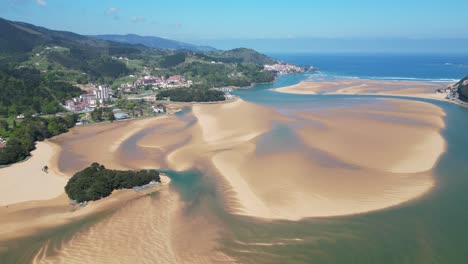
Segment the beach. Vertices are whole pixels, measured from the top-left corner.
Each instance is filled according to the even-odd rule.
[[[446,93],[437,93],[436,89],[444,89],[450,84],[443,82],[426,82],[404,81],[380,80],[350,79],[339,79],[332,81],[303,81],[295,85],[272,89],[276,92],[296,94],[322,94],[359,95],[371,95],[394,96],[421,98],[446,101]]]
[[[334,114],[330,111],[307,117],[326,127],[304,126],[294,130],[297,139],[304,143],[300,148],[289,150],[278,150],[266,155],[258,154],[258,137],[275,122],[295,123],[295,121],[271,112],[264,112],[262,118],[256,117],[264,110],[260,106],[248,115],[239,114],[245,102],[222,109],[193,109],[205,136],[203,140],[208,144],[218,143],[220,148],[210,148],[212,164],[233,189],[240,206],[232,208],[232,212],[267,219],[279,219],[298,220],[309,217],[324,217],[353,214],[391,207],[421,196],[434,186],[434,180],[430,172],[445,149],[445,144],[440,132],[443,127],[444,112],[439,108],[426,103],[398,100],[388,100],[384,103],[390,108],[399,108],[407,110],[399,112],[404,120],[398,122],[385,120],[385,115],[381,112],[382,118],[364,118],[357,116],[341,114],[351,109],[341,109]],[[422,121],[418,120],[408,109],[425,112],[427,116],[421,116]],[[229,133],[216,133],[224,127],[230,125]],[[322,162],[314,157],[325,153],[327,157]],[[324,162],[340,164],[335,167],[325,166]],[[379,110],[367,107],[362,113]],[[235,121],[238,117],[243,126],[236,126]],[[296,113],[302,118],[310,114]],[[408,124],[408,121],[421,123]],[[256,108],[250,105],[244,108]],[[230,116],[226,120],[222,115]],[[198,148],[197,153],[204,151]],[[243,132],[247,128],[250,133]]]
[[[58,146],[49,141],[36,143],[36,149],[31,153],[32,157],[25,161],[17,163],[7,167],[0,169],[0,206],[4,206],[28,201],[45,200],[51,199],[63,194],[66,183],[68,178],[57,170]],[[46,166],[50,168],[47,173],[42,169]]]

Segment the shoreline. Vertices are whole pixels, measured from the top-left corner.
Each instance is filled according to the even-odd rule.
[[[145,197],[147,195],[157,192],[170,185],[171,181],[169,177],[161,172],[161,183],[150,187],[140,191],[129,189],[114,190],[111,195],[96,201],[89,201],[86,206],[75,205],[71,205],[68,196],[64,193],[53,199],[41,201],[29,201],[0,207],[0,242],[11,240],[34,235],[48,229],[63,226],[79,220],[116,209],[120,208],[125,203],[137,199]],[[35,221],[30,221],[32,216]]]
[[[26,160],[0,168],[0,180],[2,184],[0,186],[0,206],[5,206],[30,201],[46,200],[54,198],[63,193],[66,182],[68,181],[68,177],[57,169],[57,161],[60,147],[51,141],[48,140],[36,143],[36,149],[32,151],[31,156]],[[45,173],[42,169],[46,164],[49,168],[49,172]]]
[[[302,81],[293,85],[270,89],[271,91],[288,94],[317,95],[353,95],[376,96],[385,96],[415,98],[434,100],[454,104],[463,107],[468,107],[468,103],[457,100],[446,99],[446,93],[442,93],[435,91],[439,88],[444,88],[451,83],[443,82],[409,81],[405,80],[395,80],[351,79],[338,79],[334,81]],[[415,90],[422,86],[426,86],[427,91],[408,91],[412,88],[390,89],[384,89],[378,88],[373,92],[368,92],[365,90],[373,90],[373,85],[379,85],[379,83],[397,86],[402,84],[406,86],[413,85]],[[336,90],[335,84],[337,86],[343,85],[343,88]],[[432,91],[428,89],[432,86],[434,86]],[[348,84],[353,83],[352,86]]]

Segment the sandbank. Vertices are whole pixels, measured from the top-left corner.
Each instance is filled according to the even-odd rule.
[[[4,206],[29,201],[46,200],[54,198],[60,195],[64,192],[64,187],[69,179],[54,168],[56,168],[58,146],[49,141],[36,143],[36,149],[31,153],[32,157],[22,162],[17,163],[7,167],[0,168],[0,206]],[[50,168],[47,173],[42,170],[46,165]]]
[[[339,79],[335,81],[304,81],[295,85],[273,89],[273,91],[282,93],[299,94],[329,94],[352,95],[377,95],[396,96],[422,98],[447,101],[445,93],[437,93],[436,90],[445,88],[450,84],[439,82],[428,82],[406,81],[372,80],[366,80],[362,79],[358,80]]]
[[[188,146],[192,153],[209,158],[216,171],[226,180],[238,203],[230,209],[232,213],[270,219],[298,220],[309,217],[325,217],[360,213],[392,207],[419,197],[430,190],[434,185],[431,169],[435,166],[440,156],[445,150],[445,142],[439,132],[443,127],[443,111],[438,107],[425,103],[401,100],[388,100],[383,103],[400,115],[400,120],[388,120],[385,113],[379,113],[379,117],[374,116],[380,109],[378,105],[366,109],[374,112],[372,116],[363,117],[364,109],[358,115],[334,113],[327,110],[323,116],[306,113],[295,113],[300,118],[308,118],[322,124],[321,128],[304,125],[293,129],[298,140],[304,142],[303,146],[294,150],[274,152],[270,154],[260,155],[256,152],[259,137],[271,128],[274,123],[282,122],[286,124],[299,122],[286,119],[277,113],[267,111],[262,107],[241,101],[221,109],[204,107],[194,107],[194,114],[197,118],[206,145],[198,143],[198,148],[193,144]],[[397,112],[400,107],[404,109],[419,109],[405,115],[405,111]],[[325,164],[316,156],[327,155]],[[419,113],[425,113],[421,120],[417,118]]]

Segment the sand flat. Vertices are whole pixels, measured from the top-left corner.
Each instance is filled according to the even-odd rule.
[[[431,170],[435,165],[441,153],[445,152],[445,142],[440,133],[440,123],[443,117],[440,113],[440,108],[426,103],[398,100],[391,103],[410,108],[432,108],[434,112],[421,117],[426,125],[422,125],[414,123],[408,123],[407,120],[420,121],[411,114],[407,116],[403,113],[399,117],[406,117],[405,122],[392,119],[385,119],[385,115],[381,114],[382,118],[368,118],[360,116],[355,116],[346,111],[328,111],[325,116],[320,117],[316,116],[311,117],[325,126],[325,129],[305,125],[297,130],[298,135],[310,146],[332,154],[340,159],[354,165],[398,173],[416,173]]]
[[[384,105],[393,112],[400,108],[405,110],[398,113],[406,122],[386,121],[384,113],[379,113],[382,118],[343,114],[342,110],[334,112],[327,109],[323,116],[310,116],[326,128],[313,127],[305,125],[294,129],[296,136],[305,143],[302,148],[294,151],[274,153],[267,155],[260,155],[255,152],[258,136],[263,134],[264,128],[272,126],[265,121],[289,123],[278,113],[267,112],[262,118],[253,105],[245,105],[254,112],[242,116],[237,126],[233,125],[236,115],[245,102],[240,102],[223,111],[225,118],[221,118],[218,109],[201,108],[194,112],[204,136],[205,143],[216,142],[206,155],[202,147],[191,151],[195,154],[211,156],[212,164],[233,189],[239,206],[230,209],[234,213],[270,219],[297,220],[308,217],[319,217],[343,215],[367,212],[397,205],[418,197],[429,191],[434,185],[434,180],[430,171],[445,150],[445,142],[439,132],[443,127],[443,111],[438,107],[425,103],[400,100],[388,100]],[[325,165],[313,156],[303,154],[318,151],[328,153],[331,164],[335,159],[337,164],[347,164],[348,167]],[[237,134],[246,129],[259,132],[241,140]],[[378,112],[379,104],[367,109]],[[230,126],[230,130],[223,132],[222,126]],[[417,109],[412,112],[405,116],[407,109]],[[304,119],[309,113],[298,114]],[[254,122],[256,118],[263,122]],[[418,115],[423,115],[419,121]],[[363,114],[365,109],[360,109]]]
[[[273,109],[240,100],[224,104],[195,104],[191,114],[197,121],[193,123],[191,118],[184,120],[176,116],[153,118],[95,126],[75,128],[70,133],[62,135],[53,140],[62,147],[56,160],[65,162],[57,166],[70,174],[94,162],[99,162],[110,168],[117,169],[165,168],[173,170],[186,170],[196,168],[206,172],[211,172],[226,191],[222,196],[226,201],[226,210],[231,213],[273,220],[277,219],[296,220],[311,217],[328,217],[362,213],[392,207],[419,197],[429,191],[435,185],[432,170],[445,148],[445,142],[440,133],[444,126],[444,112],[439,107],[426,103],[394,99],[387,99],[380,103],[353,107],[342,106],[337,109],[302,110],[290,112],[287,117]],[[47,202],[27,202],[7,211],[4,207],[0,212],[4,220],[0,234],[20,229],[29,233],[32,221],[24,220],[24,215],[33,213],[39,217],[37,222],[46,225],[60,225],[72,220],[65,197]],[[260,139],[278,125],[287,127],[298,144],[285,149],[274,147],[276,141],[285,140],[280,136],[266,142]],[[110,230],[122,228],[126,230],[125,223],[116,221],[97,227],[94,234],[105,234]],[[180,251],[166,247],[162,250],[177,252],[166,256],[168,262],[180,261]],[[215,247],[216,231],[214,231],[203,247],[205,251]],[[93,237],[93,233],[83,233],[74,238],[76,243],[84,243]],[[164,234],[175,241],[172,245],[185,245],[175,237],[176,231],[166,230]],[[118,198],[106,200],[114,205],[128,198],[124,191],[122,200]],[[171,198],[171,208],[181,209],[184,205]],[[130,218],[135,223],[148,224],[148,218]],[[273,146],[266,152],[258,152],[265,144]],[[322,126],[313,126],[303,120],[311,119]],[[72,256],[74,244],[64,245]],[[46,260],[51,256],[38,254],[37,260]],[[171,216],[154,213],[164,219]],[[91,255],[101,259],[97,251]],[[179,230],[187,234],[182,224]],[[193,222],[196,227],[203,220]],[[103,249],[110,250],[118,245]]]
[[[446,94],[444,93],[436,93],[436,90],[445,88],[449,85],[448,83],[430,82],[402,81],[376,80],[360,80],[338,79],[334,81],[303,81],[298,84],[290,86],[273,89],[274,92],[297,94],[331,94],[354,95],[379,95],[398,96],[424,98],[438,100],[445,100]]]
[[[67,177],[63,175],[55,169],[57,146],[49,141],[36,143],[36,149],[31,153],[32,157],[25,161],[0,169],[0,206],[2,206],[29,201],[42,200],[46,200],[54,198],[60,195],[64,192],[64,187],[68,181]],[[50,169],[48,173],[41,171],[46,164]]]

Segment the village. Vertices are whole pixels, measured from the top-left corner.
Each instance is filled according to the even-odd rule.
[[[187,80],[183,76],[179,75],[169,76],[155,76],[147,75],[141,78],[140,78],[134,82],[130,82],[121,84],[118,90],[126,93],[130,93],[142,87],[149,87],[154,90],[176,88],[188,88],[193,85],[193,81]],[[132,74],[130,77],[134,77]]]
[[[86,86],[86,93],[72,99],[65,101],[63,107],[69,111],[76,114],[88,114],[101,107],[111,107],[115,111],[114,115],[116,120],[128,119],[135,115],[134,113],[130,114],[125,112],[114,105],[120,96],[114,93],[127,94],[139,94],[142,87],[148,88],[154,91],[161,89],[188,88],[192,86],[193,82],[190,80],[186,80],[182,75],[166,76],[158,76],[146,75],[133,82],[122,83],[115,91],[110,85],[100,85],[90,84]],[[157,114],[166,113],[168,108],[163,104],[153,102],[157,99],[153,96],[139,97],[127,97],[129,98],[119,100],[145,101],[144,105],[149,103],[149,107],[153,113]],[[132,74],[128,77],[134,77]],[[81,121],[77,124],[80,125]]]
[[[125,120],[140,116],[162,114],[175,111],[168,111],[168,107],[164,104],[155,102],[155,97],[151,97],[135,99],[118,99],[114,94],[114,92],[109,85],[100,85],[96,86],[92,85],[88,85],[87,92],[79,96],[66,101],[63,106],[64,108],[80,117],[76,125],[83,125],[92,122],[100,122],[93,117],[93,113],[97,110],[105,108],[111,110],[113,118],[109,120]]]
[[[281,75],[297,73],[303,73],[309,71],[318,71],[318,68],[312,66],[307,68],[308,67],[302,67],[295,65],[287,63],[279,63],[275,64],[269,65],[264,65],[264,70],[268,71],[275,72]]]

